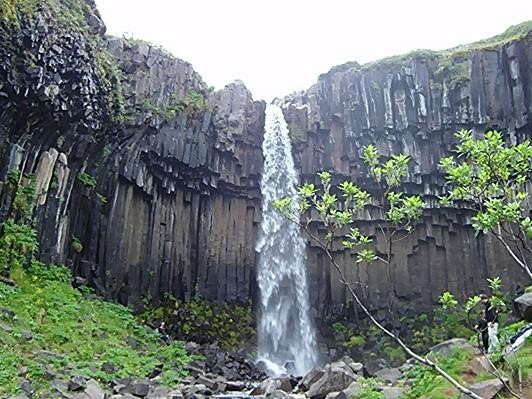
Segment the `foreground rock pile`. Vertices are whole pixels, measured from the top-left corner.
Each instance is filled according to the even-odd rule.
[[[232,353],[221,352],[216,344],[202,345],[188,343],[187,348],[191,353],[203,357],[187,366],[188,375],[176,386],[171,389],[164,386],[156,369],[148,379],[121,378],[114,380],[112,384],[106,387],[94,380],[81,375],[74,376],[67,380],[53,380],[49,392],[35,396],[30,381],[22,381],[21,388],[24,393],[12,399],[48,398],[77,399],[203,399],[207,398],[228,399],[350,399],[365,394],[368,382],[367,377],[372,376],[372,390],[380,392],[385,399],[398,399],[413,383],[408,378],[406,372],[412,365],[410,360],[398,368],[383,368],[369,374],[367,369],[363,364],[346,357],[312,370],[303,377],[285,376],[277,378],[268,378],[243,351]],[[457,350],[476,350],[464,339],[453,339],[435,346],[431,352],[434,356],[443,356]],[[501,380],[494,379],[472,385],[470,389],[488,398],[493,398],[503,387]],[[480,361],[478,373],[483,371]]]

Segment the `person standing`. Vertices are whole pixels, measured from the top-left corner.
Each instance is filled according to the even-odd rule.
[[[483,311],[484,311],[485,321],[487,325],[487,330],[486,332],[488,344],[486,349],[486,340],[483,331],[483,341],[485,349],[490,353],[494,352],[499,346],[498,333],[498,315],[497,311],[495,307],[491,305],[489,298],[486,294],[481,294],[480,297],[481,302],[484,308]]]

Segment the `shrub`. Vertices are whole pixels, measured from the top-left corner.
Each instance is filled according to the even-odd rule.
[[[72,248],[76,253],[80,253],[82,252],[84,248],[81,242],[78,237],[73,236],[72,239]]]
[[[253,312],[250,305],[244,306],[211,303],[200,299],[196,299],[186,303],[167,297],[162,306],[150,309],[141,315],[141,319],[156,324],[161,320],[165,321],[171,335],[182,340],[203,343],[219,342],[222,348],[229,351],[235,350],[245,344],[254,342],[255,333]]]
[[[84,185],[87,187],[91,188],[91,189],[96,187],[96,179],[88,173],[83,172],[78,175],[78,181],[79,181]]]

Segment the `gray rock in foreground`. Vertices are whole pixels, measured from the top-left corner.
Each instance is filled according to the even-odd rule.
[[[532,321],[532,292],[526,293],[522,295],[514,300],[514,306],[517,311],[518,315],[522,318],[530,322]]]

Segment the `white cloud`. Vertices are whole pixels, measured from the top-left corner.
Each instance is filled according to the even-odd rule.
[[[257,98],[269,99],[297,90],[305,89],[315,82],[319,74],[325,72],[335,65],[350,61],[366,62],[420,48],[443,49],[489,37],[503,32],[509,26],[532,18],[532,2],[525,0],[453,0],[441,1],[419,0],[352,0],[270,0],[266,1],[248,0],[96,0],[110,34],[120,35],[124,33],[162,45],[178,57],[190,61],[207,83],[219,88],[236,79],[242,79]]]

